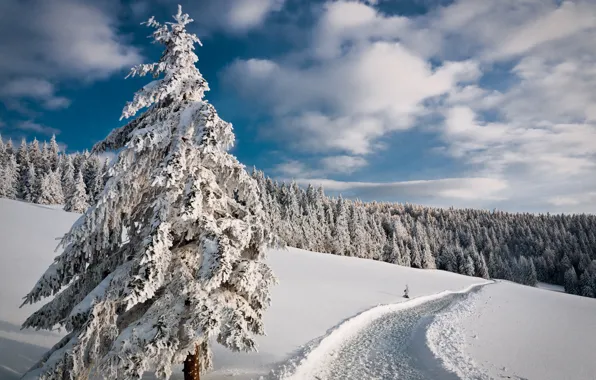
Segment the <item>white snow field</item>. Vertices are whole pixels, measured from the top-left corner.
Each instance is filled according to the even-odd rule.
[[[362,341],[374,348],[377,333],[386,333],[391,323],[420,330],[419,318],[450,304],[448,297],[458,297],[464,301],[451,303],[454,307],[434,320],[426,334],[431,351],[441,343],[445,350],[438,353],[442,359],[448,354],[469,364],[485,377],[517,376],[535,379],[593,379],[596,365],[592,357],[596,349],[596,304],[594,300],[502,282],[486,286],[466,297],[459,297],[457,293],[487,281],[440,271],[412,269],[379,262],[310,252],[297,249],[270,252],[268,261],[281,282],[272,291],[273,304],[264,316],[268,336],[258,337],[259,353],[234,353],[216,345],[214,349],[215,370],[206,376],[204,380],[276,378],[309,379],[311,375],[325,374],[326,366],[337,365],[335,353],[348,357],[359,352],[350,349],[352,343]],[[54,208],[0,199],[0,379],[18,379],[61,335],[57,332],[19,331],[20,324],[39,304],[18,309],[22,299],[55,256],[54,250],[59,238],[79,216]],[[431,333],[433,326],[443,332],[444,341],[433,340]],[[406,283],[409,287],[411,300],[406,303],[402,296]],[[420,342],[424,342],[424,324],[421,335]],[[173,378],[181,378],[180,372]]]
[[[214,347],[215,370],[204,379],[220,379],[236,373],[235,379],[250,379],[265,375],[280,362],[291,357],[303,346],[314,339],[325,335],[327,331],[341,322],[377,305],[405,301],[402,297],[405,284],[409,285],[411,298],[432,295],[446,290],[458,291],[485,280],[440,271],[420,270],[367,260],[316,253],[295,249],[270,252],[269,261],[280,282],[272,291],[272,304],[265,317],[267,335],[258,339],[259,353],[233,353],[222,347]],[[28,315],[40,305],[29,306],[19,309],[22,299],[57,254],[54,250],[58,242],[57,238],[66,232],[79,215],[47,207],[15,201],[0,199],[0,379],[17,378],[26,370],[59,338],[59,334],[50,332],[19,331],[20,325]],[[315,359],[310,355],[310,363]]]
[[[443,360],[444,365],[464,379],[481,379],[496,378],[558,380],[596,380],[596,300],[572,295],[548,289],[534,288],[500,280],[495,285],[486,286],[463,302],[455,305],[447,312],[436,318],[427,331],[427,340],[432,351]]]

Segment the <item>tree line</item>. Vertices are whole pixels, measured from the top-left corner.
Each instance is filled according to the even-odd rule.
[[[49,142],[45,142],[40,146],[39,141],[35,139],[28,143],[24,138],[17,149],[10,139],[5,143],[0,135],[0,197],[23,200],[28,202],[47,205],[64,205],[65,211],[82,212],[95,203],[104,186],[105,175],[108,165],[97,156],[87,152],[68,154],[61,153],[54,135]]]
[[[589,297],[596,296],[596,215],[562,215],[515,213],[470,209],[438,208],[396,203],[366,202],[326,196],[323,189],[310,186],[303,188],[294,183],[279,183],[265,176],[263,172],[254,170],[252,175],[258,182],[263,206],[268,216],[269,227],[289,246],[320,252],[371,259],[416,268],[439,269],[472,276],[503,279],[534,286],[538,281],[563,285],[566,292]]]
[[[467,275],[504,279],[533,286],[539,281],[565,286],[565,292],[590,297],[596,297],[596,217],[591,215],[560,215],[517,213],[468,209],[446,209],[395,203],[366,202],[326,196],[323,189],[276,182],[255,169],[253,176],[259,185],[262,204],[268,216],[267,223],[284,244],[313,251],[365,258],[417,268],[440,269]],[[41,144],[36,139],[30,142],[22,141],[20,147],[15,148],[11,140],[5,143],[0,136],[0,197],[48,205],[63,205],[66,211],[82,212],[95,203],[104,186],[108,165],[97,156],[87,152],[70,154],[61,153],[55,138]]]

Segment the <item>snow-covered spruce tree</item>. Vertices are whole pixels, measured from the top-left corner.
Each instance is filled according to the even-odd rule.
[[[42,147],[40,160],[36,167],[37,171],[44,175],[51,173],[52,169],[52,153],[49,146],[47,142],[44,141]]]
[[[64,208],[65,211],[83,213],[89,206],[87,199],[88,199],[83,178],[82,172],[79,171],[76,179],[74,183],[71,187],[71,191],[66,200]]]
[[[38,183],[38,179],[36,175],[35,167],[30,163],[27,170],[27,174],[26,181],[24,186],[24,190],[23,199],[27,202],[37,202],[39,195],[40,184]]]
[[[4,167],[7,157],[5,144],[1,135],[0,133],[0,168],[3,167]]]
[[[145,371],[153,370],[159,378],[170,378],[173,365],[186,361],[187,377],[197,366],[201,373],[212,366],[210,343],[213,339],[231,350],[255,350],[254,334],[264,334],[263,314],[270,302],[269,288],[276,281],[273,273],[263,260],[270,233],[265,226],[256,184],[235,157],[227,152],[235,140],[231,124],[220,119],[214,107],[203,98],[209,87],[195,65],[194,43],[200,42],[196,36],[186,32],[185,26],[193,20],[179,9],[174,22],[161,25],[152,18],[146,23],[156,29],[152,35],[156,42],[166,46],[158,63],[140,65],[133,68],[130,75],[164,75],[140,90],[123,110],[123,118],[132,117],[143,107],[149,107],[146,112],[128,124],[111,132],[94,150],[120,149],[119,155],[110,169],[108,181],[95,206],[88,209],[63,239],[63,251],[26,297],[25,304],[56,294],[55,298],[26,320],[23,326],[48,329],[57,324],[63,325],[70,333],[46,354],[39,364],[28,374],[43,379],[76,379],[90,371],[92,376],[117,379],[138,379]]]
[[[87,190],[88,198],[92,204],[94,204],[100,193],[103,188],[98,186],[100,183],[103,184],[103,182],[101,179],[102,172],[101,171],[101,162],[97,156],[91,154],[86,160],[83,169],[83,173],[85,184]]]
[[[59,162],[59,147],[57,143],[55,134],[51,136],[50,142],[48,148],[48,156],[46,157],[50,162],[52,171],[53,170],[57,170]]]
[[[16,158],[18,165],[18,170],[19,174],[18,181],[18,191],[17,193],[19,198],[24,199],[26,194],[28,193],[27,184],[28,170],[30,162],[27,143],[23,137],[21,144],[17,153]]]
[[[11,199],[16,199],[18,194],[19,182],[19,178],[18,165],[14,154],[10,154],[4,167],[0,167],[0,197]]]
[[[14,146],[12,140],[12,139],[9,138],[7,142],[5,144],[5,154],[7,155],[6,158],[8,161],[8,156],[12,154],[14,154]]]
[[[75,184],[75,169],[73,163],[73,156],[67,155],[63,157],[61,164],[61,171],[62,175],[61,179],[62,187],[64,194],[68,196],[73,193]]]
[[[47,205],[55,205],[64,203],[64,194],[62,188],[61,179],[61,175],[59,171],[51,171],[43,175],[41,179],[39,190],[39,195],[37,199],[37,203]]]

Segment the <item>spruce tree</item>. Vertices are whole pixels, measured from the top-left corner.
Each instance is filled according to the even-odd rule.
[[[37,172],[40,173],[41,169],[40,168],[42,164],[42,155],[39,144],[38,140],[34,138],[34,140],[29,144],[28,151],[30,161],[34,166]]]
[[[138,65],[132,69],[131,76],[152,74],[157,79],[137,92],[122,114],[124,118],[132,117],[147,106],[146,112],[109,135],[94,147],[94,153],[107,149],[120,150],[97,204],[86,211],[62,240],[63,251],[26,297],[27,304],[52,295],[57,295],[26,321],[23,327],[50,328],[59,323],[70,333],[46,354],[30,374],[45,379],[79,378],[87,375],[115,379],[139,378],[151,368],[158,378],[170,378],[173,366],[186,360],[187,375],[211,368],[211,343],[215,341],[232,350],[255,350],[254,334],[264,334],[263,314],[270,301],[269,289],[276,279],[263,260],[269,236],[255,183],[235,157],[228,153],[235,140],[231,124],[220,119],[214,107],[203,98],[208,84],[195,66],[194,44],[200,40],[184,28],[193,20],[179,8],[173,23],[159,24],[152,18],[146,23],[155,29],[153,39],[166,47],[158,63]]]
[[[55,134],[53,134],[50,140],[50,142],[48,148],[48,155],[47,159],[49,160],[51,166],[51,170],[57,170],[59,161],[59,147],[57,143]]]
[[[73,156],[68,155],[63,158],[61,166],[62,179],[61,177],[62,188],[65,195],[69,195],[73,193],[75,184],[75,169],[73,163]]]
[[[30,163],[27,170],[27,175],[25,189],[24,197],[23,198],[26,202],[37,203],[39,196],[40,183],[39,185],[38,180],[36,174],[35,167]]]
[[[40,170],[42,175],[50,174],[52,170],[52,156],[49,145],[44,141],[41,152],[41,156],[36,168],[39,172]]]
[[[27,188],[27,184],[28,170],[30,162],[27,143],[25,139],[22,139],[21,145],[17,153],[16,160],[17,158],[19,176],[18,177],[18,189],[17,193],[19,198],[24,199],[26,194],[30,191]]]
[[[12,139],[9,138],[9,139],[5,145],[5,153],[7,156],[7,161],[9,156],[13,154],[14,154],[14,148],[13,144]]]
[[[572,294],[578,294],[578,278],[575,270],[572,266],[565,272],[564,279],[564,284],[565,292]]]
[[[0,167],[0,197],[11,199],[16,199],[18,194],[19,186],[19,178],[18,165],[15,156],[11,153],[8,157],[7,163],[2,167]]]
[[[4,167],[6,164],[8,157],[6,150],[6,147],[1,135],[0,136],[0,168]]]
[[[64,204],[64,194],[62,188],[60,172],[56,171],[50,171],[42,176],[40,183],[39,194],[37,199],[37,203],[47,205],[53,205]]]
[[[71,212],[83,213],[89,206],[87,199],[87,193],[86,191],[82,173],[80,171],[77,173],[77,177],[74,183],[71,187],[70,192],[66,200],[64,210]]]

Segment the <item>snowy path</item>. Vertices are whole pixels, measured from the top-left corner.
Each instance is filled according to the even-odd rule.
[[[479,287],[471,287],[460,292],[442,292],[434,295],[416,298],[407,302],[376,307],[342,323],[327,336],[312,344],[313,348],[301,358],[297,358],[294,365],[288,364],[271,377],[285,379],[318,379],[323,380],[346,379],[369,379],[373,380],[398,379],[458,379],[458,377],[444,368],[430,350],[426,343],[426,331],[435,316],[445,310],[450,306],[463,300]]]
[[[466,296],[461,294],[453,294],[437,300],[431,301],[416,307],[388,314],[374,321],[356,336],[346,341],[335,354],[333,359],[318,377],[322,379],[437,379],[457,379],[457,377],[443,369],[425,344],[425,333],[426,327],[434,315],[445,309],[453,302]]]

